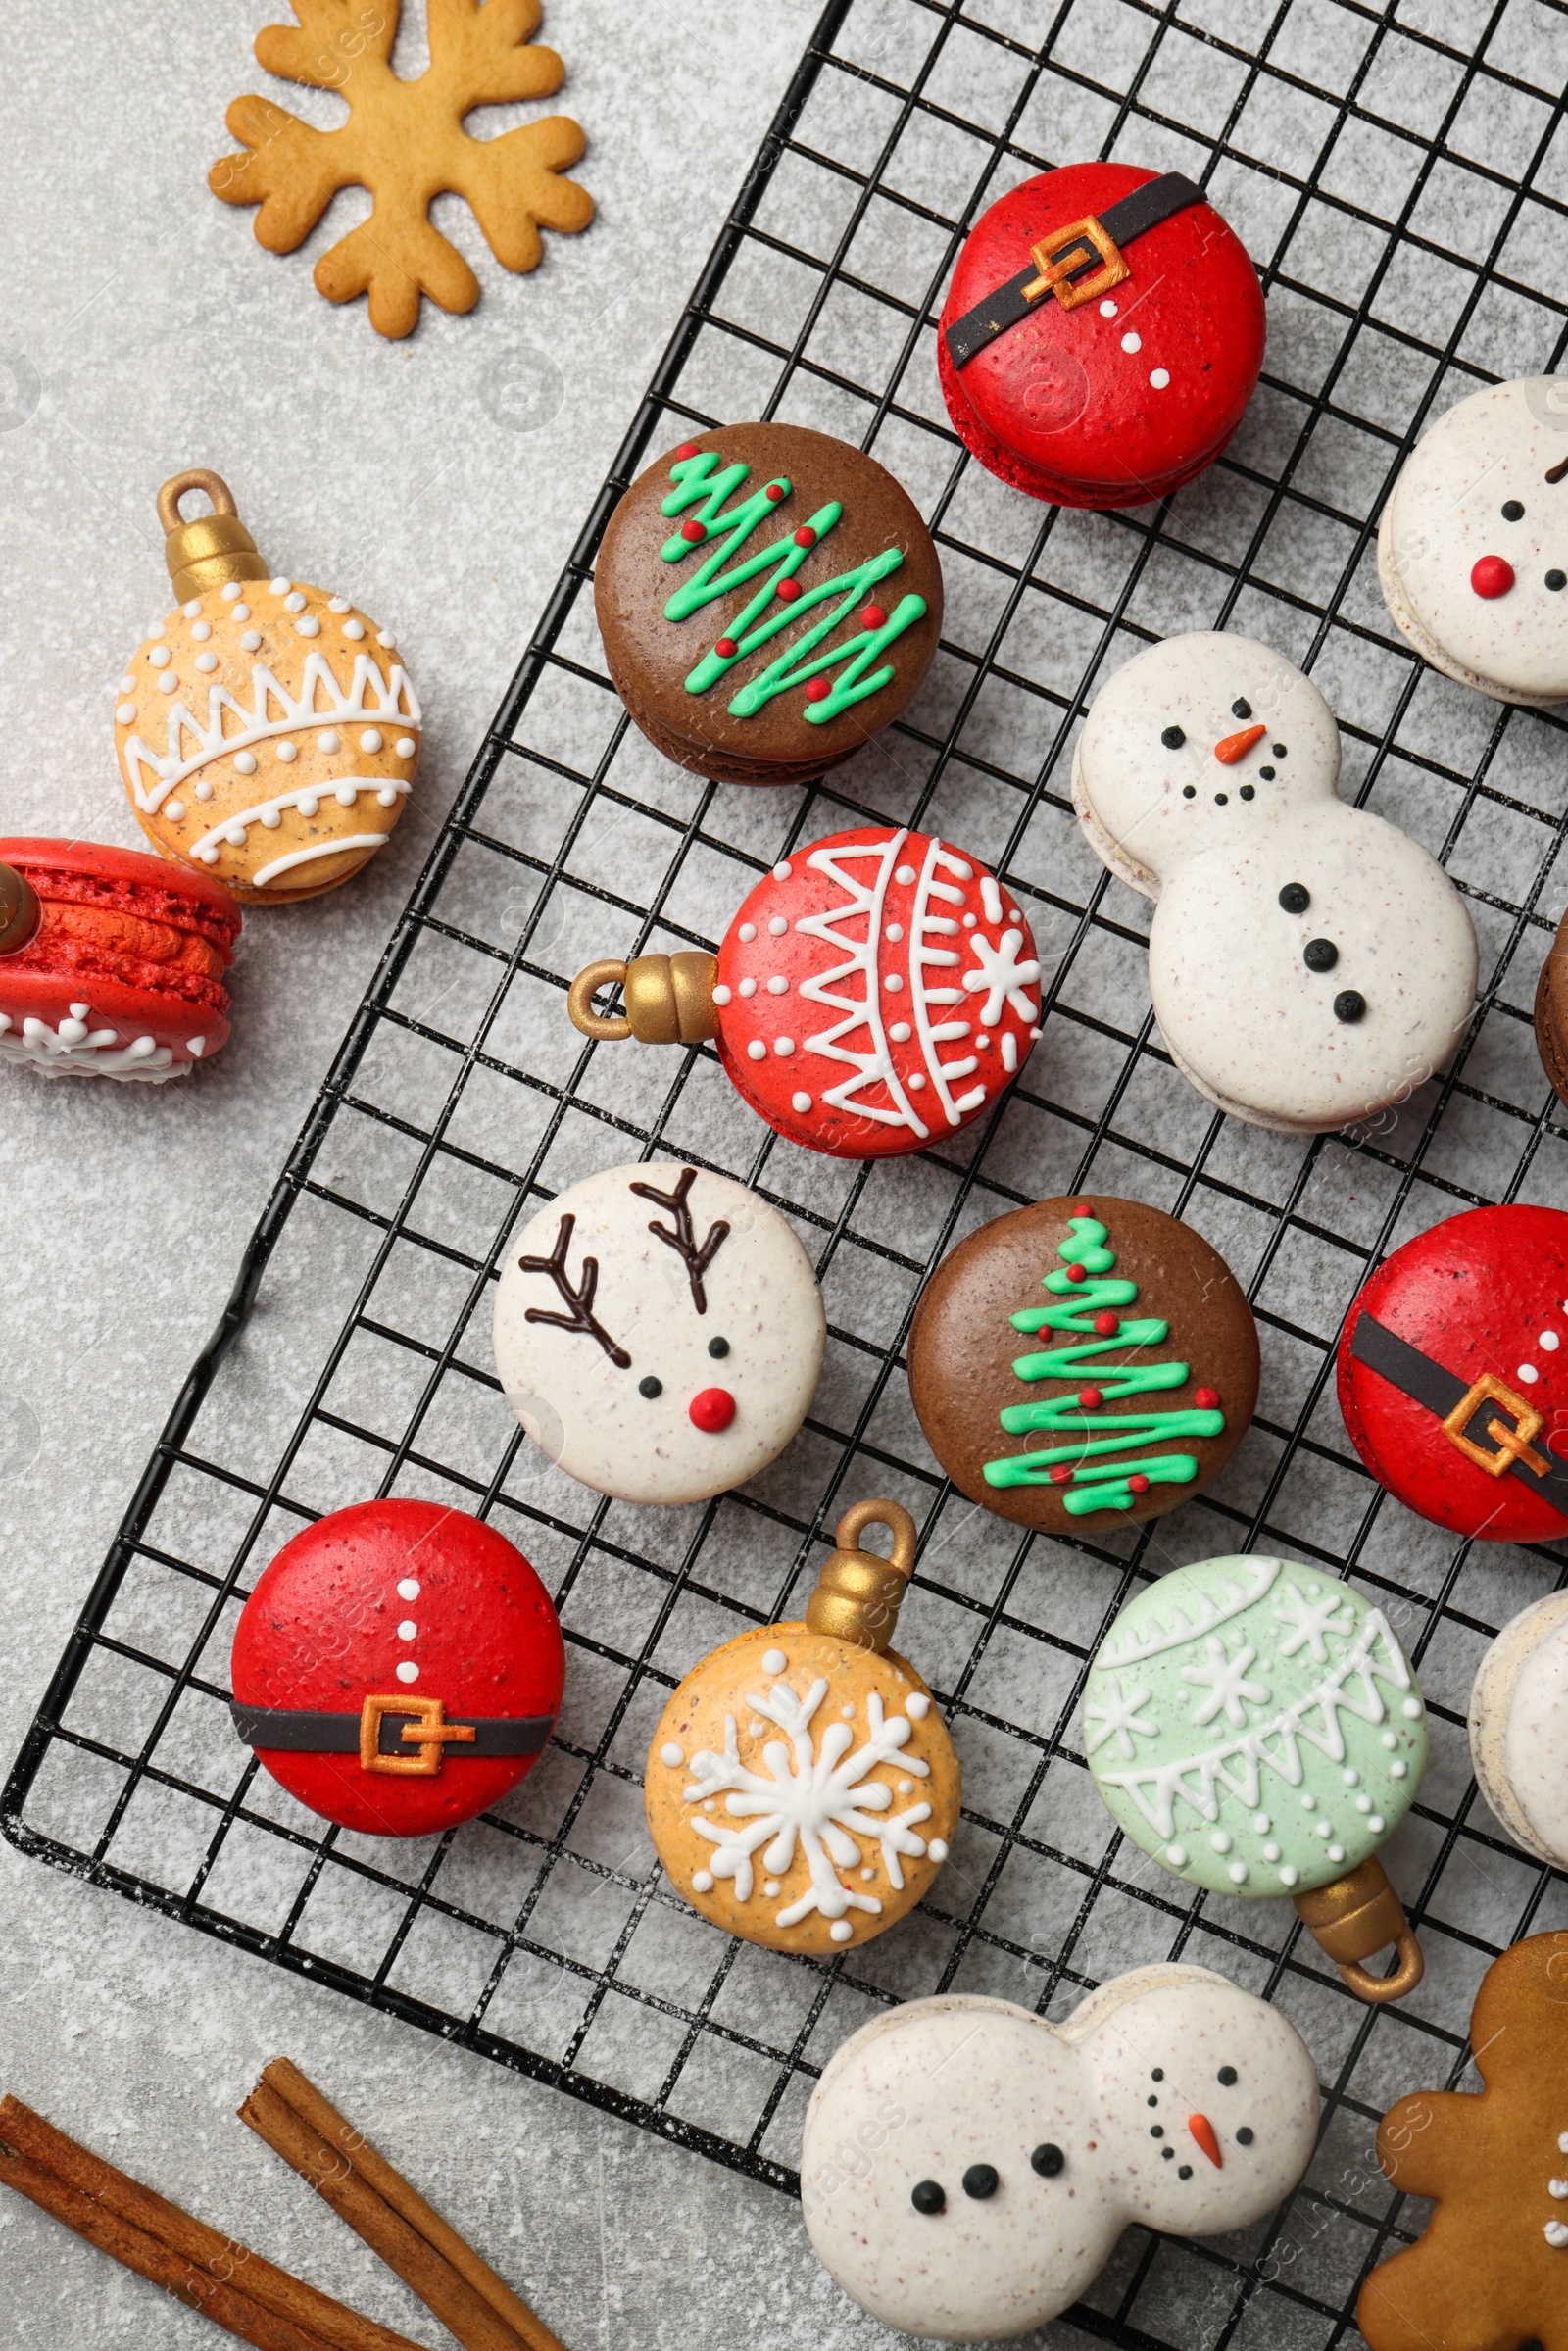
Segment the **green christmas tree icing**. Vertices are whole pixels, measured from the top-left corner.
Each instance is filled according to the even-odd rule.
[[[1012,1372],[1025,1384],[1055,1378],[1075,1383],[1071,1393],[1003,1407],[999,1423],[1009,1436],[1042,1432],[1064,1436],[1064,1443],[986,1462],[983,1475],[998,1490],[1049,1483],[1058,1486],[1063,1506],[1073,1517],[1110,1508],[1128,1509],[1150,1485],[1184,1484],[1197,1477],[1197,1459],[1186,1451],[1114,1459],[1150,1443],[1184,1437],[1212,1437],[1224,1432],[1224,1412],[1206,1405],[1109,1413],[1100,1409],[1130,1396],[1183,1387],[1191,1376],[1186,1362],[1122,1363],[1096,1369],[1099,1359],[1166,1341],[1169,1324],[1157,1317],[1124,1318],[1115,1311],[1137,1301],[1137,1284],[1111,1275],[1117,1258],[1106,1246],[1107,1228],[1092,1214],[1070,1216],[1069,1232],[1055,1251],[1064,1264],[1046,1273],[1042,1285],[1058,1302],[1015,1312],[1009,1319],[1017,1331],[1076,1334],[1075,1343],[1014,1358]]]
[[[662,502],[661,512],[670,519],[690,510],[704,536],[690,539],[678,531],[661,549],[662,561],[672,564],[716,540],[698,568],[665,601],[664,616],[676,622],[765,573],[766,577],[715,647],[709,651],[684,681],[689,694],[705,694],[743,660],[809,612],[822,616],[727,704],[731,715],[752,716],[776,695],[836,670],[841,672],[818,698],[808,698],[804,715],[813,724],[822,724],[893,681],[896,669],[880,656],[928,610],[922,596],[905,595],[891,612],[827,652],[816,652],[850,612],[904,562],[902,549],[888,547],[846,572],[792,594],[795,577],[843,515],[842,503],[830,501],[784,537],[747,555],[741,553],[754,531],[792,494],[792,484],[781,476],[726,508],[750,477],[750,466],[738,462],[721,468],[717,452],[702,451],[674,462],[669,476],[676,486]]]

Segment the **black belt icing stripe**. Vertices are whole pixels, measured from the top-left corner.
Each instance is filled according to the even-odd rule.
[[[1038,309],[1040,300],[1024,300],[1024,288],[1037,281],[1041,271],[1032,259],[1028,266],[946,328],[946,341],[955,366],[961,368],[990,343]],[[1204,192],[1183,174],[1166,172],[1145,183],[1096,217],[1118,250],[1178,212],[1207,200]],[[1097,252],[1069,273],[1070,282],[1103,266]]]
[[[229,1701],[238,1739],[248,1746],[282,1752],[359,1755],[361,1736],[360,1714],[257,1707]],[[443,1741],[443,1752],[450,1757],[489,1757],[538,1754],[550,1740],[554,1717],[475,1718],[467,1724],[457,1718],[458,1727],[471,1727],[476,1735],[471,1741]],[[417,1753],[417,1742],[401,1739],[402,1726],[421,1720],[416,1713],[399,1713],[394,1706],[381,1714],[377,1749],[382,1756],[412,1756]]]
[[[1441,1419],[1446,1419],[1469,1393],[1469,1385],[1403,1340],[1363,1309],[1353,1330],[1350,1351],[1353,1357]],[[1540,1477],[1519,1460],[1510,1461],[1508,1473],[1520,1479],[1529,1491],[1543,1495],[1568,1517],[1568,1469],[1544,1452],[1553,1466]],[[1480,1444],[1486,1437],[1489,1416],[1504,1409],[1497,1398],[1482,1397],[1464,1434]]]

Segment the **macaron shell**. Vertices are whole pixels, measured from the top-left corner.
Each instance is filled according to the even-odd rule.
[[[1541,972],[1534,1004],[1534,1032],[1543,1066],[1559,1100],[1568,1104],[1568,915],[1563,917]]]
[[[1471,1690],[1468,1727],[1473,1767],[1484,1798],[1510,1836],[1535,1856],[1559,1868],[1568,1866],[1568,1592],[1544,1596],[1509,1622],[1488,1650]]]
[[[1031,246],[1050,231],[1101,213],[1156,174],[1120,162],[1067,165],[1020,184],[987,210],[962,248],[944,310],[937,357],[943,393],[955,426],[980,461],[1015,486],[1054,503],[1095,508],[1127,508],[1165,496],[1211,463],[1234,433],[1256,382],[1265,341],[1264,306],[1254,268],[1233,231],[1207,203],[1175,214],[1126,246],[1130,280],[1068,311],[1050,295],[958,369],[954,367],[945,330],[1031,263]]]
[[[1356,1322],[1365,1311],[1469,1387],[1487,1373],[1501,1380],[1545,1418],[1537,1444],[1556,1460],[1567,1458],[1568,1386],[1568,1214],[1552,1208],[1517,1205],[1478,1207],[1443,1221],[1393,1252],[1362,1287],[1347,1318],[1338,1357],[1338,1394],[1348,1432],[1367,1468],[1399,1501],[1434,1523],[1485,1540],[1526,1543],[1551,1540],[1568,1532],[1568,1522],[1552,1501],[1515,1474],[1493,1476],[1465,1456],[1447,1436],[1442,1420],[1353,1355]]]
[[[644,1788],[650,1832],[673,1887],[703,1916],[736,1936],[771,1949],[829,1958],[882,1935],[925,1896],[956,1832],[961,1791],[959,1767],[948,1730],[922,1678],[899,1653],[876,1653],[795,1623],[757,1628],[713,1651],[682,1681],[663,1710],[648,1751]],[[812,1880],[804,1841],[794,1837],[790,1862],[773,1875],[762,1846],[751,1856],[751,1890],[740,1896],[737,1876],[714,1872],[719,1845],[693,1826],[699,1820],[735,1829],[724,1793],[694,1800],[687,1791],[705,1785],[692,1760],[703,1752],[721,1759],[732,1732],[742,1764],[759,1785],[742,1796],[747,1820],[760,1820],[775,1784],[803,1773],[798,1739],[757,1709],[755,1701],[806,1700],[819,1679],[828,1687],[802,1734],[820,1769],[826,1734],[854,1734],[838,1772],[877,1738],[868,1701],[877,1698],[886,1724],[906,1721],[910,1737],[855,1781],[854,1809],[879,1824],[920,1810],[908,1830],[927,1849],[896,1856],[903,1886],[894,1884],[874,1833],[837,1823],[861,1852],[858,1864],[833,1855],[842,1888],[877,1908],[849,1907],[836,1918],[814,1907],[796,1923],[781,1927],[778,1916],[811,1895]],[[781,1796],[781,1811],[803,1793],[797,1784]],[[887,1790],[864,1804],[858,1791]]]
[[[230,1657],[233,1694],[244,1705],[359,1715],[367,1695],[441,1697],[448,1719],[555,1717],[562,1699],[564,1662],[559,1624],[549,1594],[523,1555],[499,1533],[466,1513],[429,1502],[392,1499],[359,1504],[331,1514],[292,1539],[264,1571],[242,1612]],[[446,1745],[439,1773],[427,1778],[366,1773],[356,1756],[257,1749],[270,1775],[310,1809],[345,1827],[374,1835],[420,1837],[451,1827],[495,1803],[532,1768],[534,1756],[467,1757],[457,1743]]]

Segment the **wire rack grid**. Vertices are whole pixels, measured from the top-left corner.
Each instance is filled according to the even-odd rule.
[[[1561,718],[1489,704],[1421,668],[1386,620],[1370,547],[1381,501],[1427,416],[1478,383],[1553,367],[1568,332],[1561,119],[1568,20],[1560,0],[1371,8],[1348,1],[837,0],[825,12],[249,1248],[229,1308],[179,1397],[5,1790],[3,1827],[24,1850],[787,2189],[810,2084],[844,2034],[891,2000],[960,1987],[1061,2015],[1105,1975],[1165,1954],[1211,1962],[1289,2010],[1319,2058],[1327,2121],[1309,2179],[1278,2216],[1234,2239],[1195,2247],[1131,2230],[1074,2322],[1119,2345],[1335,2344],[1348,2332],[1358,2278],[1420,2220],[1381,2180],[1370,2138],[1393,2094],[1463,2077],[1469,1999],[1491,1957],[1522,1934],[1568,1922],[1563,1882],[1507,1843],[1474,1794],[1462,1727],[1473,1666],[1505,1617],[1563,1578],[1560,1552],[1457,1543],[1384,1497],[1355,1461],[1331,1396],[1332,1348],[1349,1297],[1389,1247],[1468,1204],[1517,1196],[1568,1205],[1568,1137],[1534,1053],[1528,1006],[1564,888],[1555,867],[1568,808]],[[1467,897],[1483,948],[1484,999],[1451,1070],[1364,1130],[1302,1142],[1219,1118],[1178,1078],[1153,1030],[1142,961],[1148,910],[1102,871],[1073,826],[1065,782],[1073,732],[1097,682],[1145,642],[1189,626],[1257,633],[1312,670],[1343,718],[1350,790],[1430,844]],[[1089,1785],[1074,1723],[1086,1661],[1131,1592],[1176,1561],[1260,1547],[1314,1561],[1374,1592],[1421,1666],[1435,1736],[1427,1781],[1386,1858],[1427,1946],[1427,1983],[1396,2012],[1355,2003],[1284,1906],[1197,1895],[1122,1844]],[[1050,979],[1043,1042],[990,1123],[915,1159],[855,1168],[781,1144],[739,1104],[710,1052],[583,1048],[564,1018],[566,980],[591,956],[712,944],[757,873],[820,832],[886,816],[944,832],[987,858],[1030,911]],[[589,590],[599,533],[645,459],[688,429],[751,415],[812,422],[875,450],[928,514],[948,579],[946,635],[930,680],[899,727],[807,791],[720,789],[671,769],[629,727],[604,673]],[[829,1965],[758,1952],[697,1921],[660,1876],[641,1817],[641,1756],[667,1690],[718,1640],[799,1611],[843,1507],[873,1491],[904,1499],[923,1531],[900,1641],[939,1690],[965,1767],[964,1823],[931,1899],[888,1935]],[[1029,1199],[1083,1187],[1149,1200],[1200,1227],[1246,1281],[1265,1347],[1260,1415],[1214,1489],[1145,1530],[1031,1542],[946,1486],[911,1416],[899,1351],[922,1276],[974,1225]],[[1264,379],[1236,442],[1210,473],[1159,508],[1097,516],[1034,506],[978,470],[951,432],[935,386],[934,328],[955,252],[983,205],[1031,172],[1098,150],[1200,177],[1263,264],[1271,325]],[[808,1428],[762,1480],[708,1506],[654,1512],[601,1500],[532,1450],[507,1410],[488,1356],[489,1296],[511,1231],[580,1173],[656,1152],[742,1176],[790,1216],[814,1253],[829,1305],[829,1362]],[[492,1519],[554,1583],[569,1647],[568,1694],[556,1744],[509,1802],[462,1831],[405,1846],[321,1829],[235,1745],[224,1705],[231,1630],[254,1577],[299,1525],[373,1491],[437,1495]]]

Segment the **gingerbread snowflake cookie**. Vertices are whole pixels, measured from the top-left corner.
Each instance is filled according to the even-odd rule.
[[[700,1914],[739,1937],[771,1948],[826,1956],[883,1934],[923,1897],[948,1852],[958,1819],[961,1776],[952,1740],[929,1690],[912,1665],[887,1647],[915,1552],[914,1524],[897,1503],[867,1500],[846,1514],[805,1620],[756,1628],[716,1649],[685,1677],[665,1706],[648,1753],[645,1793],[650,1832],[671,1882]],[[874,1522],[894,1530],[892,1561],[860,1547],[860,1535]]]
[[[1534,1935],[1505,1951],[1487,1971],[1475,2000],[1469,2038],[1485,2087],[1480,2095],[1423,2090],[1400,2100],[1385,2116],[1377,2136],[1378,2159],[1396,2188],[1437,2202],[1420,2239],[1374,2270],[1361,2288],[1355,2317],[1372,2351],[1521,2351],[1532,2343],[1555,2351],[1568,2344],[1568,1934]]]

